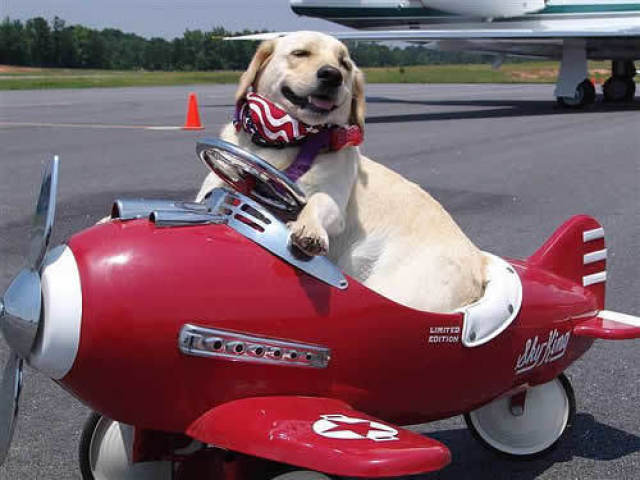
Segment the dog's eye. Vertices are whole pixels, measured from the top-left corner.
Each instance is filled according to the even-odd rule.
[[[307,50],[299,49],[300,50],[295,50],[291,52],[291,56],[292,55],[296,57],[307,57],[311,55],[311,52]]]
[[[351,71],[352,67],[352,65],[350,61],[343,57],[343,58],[340,59],[340,63],[342,67],[346,69],[347,71]]]

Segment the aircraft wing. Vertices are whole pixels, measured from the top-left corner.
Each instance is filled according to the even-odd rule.
[[[630,315],[606,310],[602,310],[594,317],[585,320],[577,324],[573,330],[574,335],[595,338],[611,340],[618,340],[635,339],[640,338],[640,317]]]
[[[558,28],[549,27],[541,28],[501,28],[499,23],[487,23],[475,28],[428,29],[380,30],[364,30],[327,33],[342,40],[429,42],[441,40],[471,40],[494,39],[494,40],[580,38],[640,37],[640,26],[630,28],[613,25],[609,26],[604,21],[597,25],[589,25],[578,28],[566,28],[566,24]],[[227,38],[231,40],[266,40],[285,35],[291,32],[271,32]]]
[[[197,440],[222,448],[333,475],[364,477],[391,477],[423,473],[441,469],[449,463],[451,458],[449,450],[439,442],[393,425],[352,409],[348,404],[335,399],[315,397],[282,396],[278,397],[256,397],[232,401],[207,411],[189,427],[186,433]]]

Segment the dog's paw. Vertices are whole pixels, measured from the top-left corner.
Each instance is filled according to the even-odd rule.
[[[327,233],[322,229],[317,229],[309,227],[310,226],[297,221],[295,222],[291,222],[287,225],[291,231],[291,240],[293,244],[306,254],[310,256],[325,255],[328,253],[329,241]]]

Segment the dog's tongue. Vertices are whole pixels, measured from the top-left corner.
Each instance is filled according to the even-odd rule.
[[[325,100],[317,97],[311,96],[309,98],[309,102],[316,107],[323,110],[327,110],[327,111],[332,109],[334,105],[334,102],[329,100]]]

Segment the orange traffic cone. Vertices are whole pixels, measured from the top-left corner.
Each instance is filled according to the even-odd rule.
[[[184,124],[183,129],[188,130],[199,130],[204,128],[202,125],[198,109],[197,98],[195,93],[190,93],[188,99],[188,105],[186,119]]]

